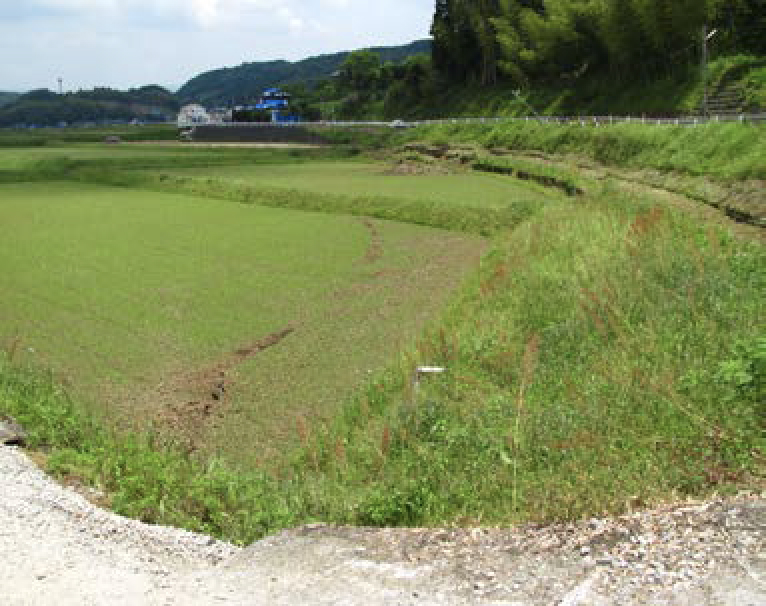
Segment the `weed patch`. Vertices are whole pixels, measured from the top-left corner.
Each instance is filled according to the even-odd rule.
[[[346,482],[361,490],[356,512],[360,521],[405,524],[443,524],[459,518],[494,523],[557,520],[624,511],[634,506],[745,485],[763,474],[762,321],[757,302],[765,283],[763,249],[708,235],[658,207],[632,211],[610,207],[550,210],[516,230],[486,261],[474,285],[437,330],[420,341],[416,351],[347,412],[338,432],[346,441]],[[433,380],[412,409],[406,372],[418,364],[438,364],[450,369],[446,377]],[[334,468],[332,452],[327,451],[320,467]],[[377,447],[382,430],[386,448]]]
[[[177,526],[243,543],[250,542],[270,531],[289,525],[295,520],[289,500],[284,500],[290,491],[283,491],[279,482],[263,474],[234,472],[215,459],[196,459],[157,433],[133,434],[110,432],[69,399],[66,393],[53,382],[52,378],[33,370],[19,368],[4,357],[0,359],[0,409],[14,417],[28,430],[28,441],[31,447],[44,453],[48,470],[63,481],[88,484],[106,493],[109,505],[117,513],[147,522]]]

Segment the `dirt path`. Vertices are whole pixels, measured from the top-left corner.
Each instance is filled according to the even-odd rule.
[[[676,604],[748,606],[766,604],[766,495],[692,504],[614,519],[594,520],[575,525],[494,530],[357,529],[316,526],[288,531],[242,549],[206,537],[170,528],[150,526],[96,508],[79,495],[52,482],[18,449],[0,446],[0,595],[7,606],[158,605],[208,606],[213,605],[456,605],[469,604],[538,605]]]
[[[372,220],[366,217],[359,220],[368,232],[370,240],[364,259],[365,263],[370,264],[378,262],[383,256],[383,238],[377,224]]]

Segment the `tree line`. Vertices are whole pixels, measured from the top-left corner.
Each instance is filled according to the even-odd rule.
[[[532,82],[588,72],[604,72],[619,79],[645,76],[650,77],[688,57],[690,61],[702,45],[703,33],[718,29],[714,43],[718,51],[766,54],[766,0],[436,0],[432,29],[433,41],[433,69],[451,82],[471,82],[488,85],[503,81],[523,86]]]
[[[386,62],[373,52],[357,51],[348,56],[333,77],[321,81],[312,88],[296,90],[297,97],[323,107],[322,117],[358,118],[369,117],[392,118],[421,113],[430,114],[438,106],[438,115],[446,115],[445,92],[455,86],[468,92],[472,86],[529,89],[553,89],[576,88],[589,79],[626,86],[654,82],[672,75],[687,79],[691,69],[696,70],[702,59],[703,40],[711,33],[706,45],[712,57],[736,54],[766,56],[766,0],[435,0],[430,53],[417,54],[398,62]]]
[[[52,126],[102,122],[139,120],[144,121],[159,121],[174,118],[180,105],[176,97],[169,91],[159,86],[151,85],[124,91],[103,87],[59,94],[47,89],[37,89],[16,97],[10,102],[0,108],[0,127],[19,126]]]

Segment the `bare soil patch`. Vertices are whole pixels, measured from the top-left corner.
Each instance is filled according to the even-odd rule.
[[[394,164],[382,174],[392,176],[408,176],[431,175],[451,175],[459,172],[456,166],[443,162],[418,162],[402,160]]]

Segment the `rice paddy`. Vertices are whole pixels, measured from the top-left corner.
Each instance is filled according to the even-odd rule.
[[[51,370],[99,416],[134,425],[157,423],[239,459],[264,458],[291,439],[296,416],[328,420],[340,402],[382,367],[435,315],[462,279],[477,263],[484,245],[482,238],[393,222],[245,205],[189,195],[159,193],[61,181],[0,185],[1,262],[0,341],[30,362]],[[226,401],[211,400],[222,372],[225,376]],[[277,344],[261,348],[262,340],[287,329],[292,332]],[[243,450],[243,442],[260,445]]]

